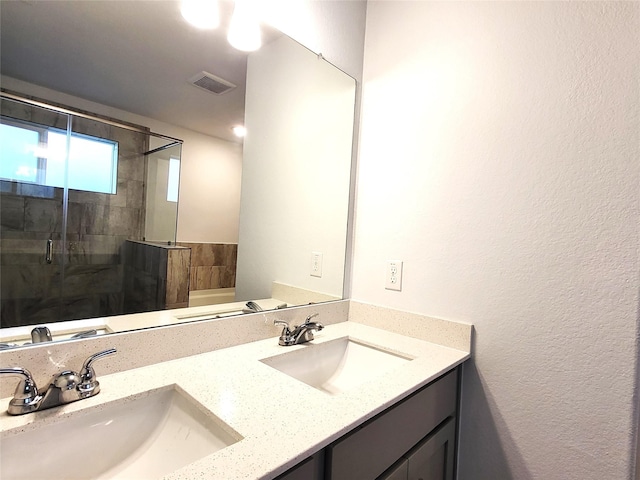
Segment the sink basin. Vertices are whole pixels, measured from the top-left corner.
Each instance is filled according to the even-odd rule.
[[[388,371],[399,367],[412,360],[412,357],[402,355],[352,339],[348,337],[338,339],[319,344],[306,344],[303,348],[260,360],[265,364],[328,394],[335,395],[354,388]]]
[[[0,478],[16,479],[140,479],[159,478],[236,442],[241,438],[186,394],[174,385],[70,415],[58,422],[21,433],[5,435],[0,441]]]

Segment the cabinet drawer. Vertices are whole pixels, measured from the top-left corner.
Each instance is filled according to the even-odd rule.
[[[457,368],[430,384],[393,407],[370,420],[327,448],[327,478],[334,480],[360,480],[375,479],[391,466],[444,420],[455,414],[457,394]]]

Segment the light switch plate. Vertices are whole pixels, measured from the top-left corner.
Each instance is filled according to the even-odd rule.
[[[387,262],[386,274],[385,289],[397,291],[401,291],[402,287],[402,280],[403,262],[396,260],[392,260]]]

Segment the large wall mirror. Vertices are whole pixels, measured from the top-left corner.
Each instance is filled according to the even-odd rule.
[[[0,181],[1,261],[0,298],[2,302],[0,342],[13,348],[34,341],[64,340],[71,337],[116,332],[333,300],[343,298],[356,81],[319,56],[269,26],[261,24],[263,47],[247,54],[232,47],[226,39],[234,4],[229,0],[220,0],[220,26],[212,31],[191,27],[181,16],[179,1],[108,0],[93,2],[31,0],[22,2],[0,2],[0,54],[2,128],[34,136],[38,148],[60,136],[71,152],[75,141],[93,142],[108,153],[102,171],[92,159],[90,169],[106,186],[85,188],[71,181],[75,167],[67,163],[64,185],[46,184],[44,164],[54,165],[44,154],[32,151],[35,178],[22,179],[3,173]],[[248,135],[240,140],[231,129],[244,124]],[[4,166],[14,156],[4,149],[0,160]]]

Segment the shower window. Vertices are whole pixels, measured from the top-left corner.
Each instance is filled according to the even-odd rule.
[[[44,173],[43,158],[38,157],[37,150],[41,139],[46,130],[33,128],[19,127],[14,125],[6,124],[4,119],[0,125],[0,157],[2,160],[0,163],[0,178],[22,182],[45,184]]]
[[[171,157],[169,164],[167,192],[167,201],[177,203],[178,199],[179,182],[180,160],[179,158]]]
[[[72,132],[69,141],[69,153],[67,159],[67,131],[3,118],[0,128],[0,178],[9,180],[55,187],[64,187],[66,175],[69,188],[79,190],[102,193],[115,194],[117,185],[117,170],[118,148],[117,142]]]

